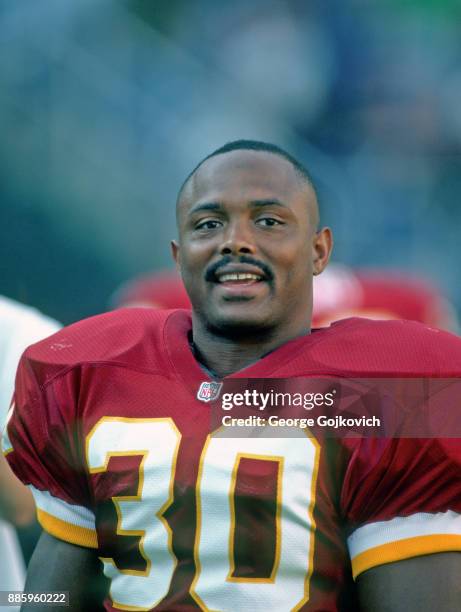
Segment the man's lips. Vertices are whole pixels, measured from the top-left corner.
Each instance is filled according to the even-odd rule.
[[[268,283],[261,279],[257,280],[253,277],[249,278],[241,278],[236,280],[232,278],[224,279],[213,284],[213,290],[217,292],[226,302],[231,301],[252,300],[258,296],[262,296],[267,294]]]
[[[233,261],[231,257],[225,256],[219,261],[215,262],[208,267],[205,273],[205,280],[211,283],[224,285],[235,284],[252,284],[265,281],[270,282],[273,278],[273,273],[269,266],[264,262],[255,259],[247,255],[241,255],[237,261]]]
[[[218,269],[214,275],[213,284],[222,296],[225,301],[243,301],[251,300],[258,296],[266,293],[268,277],[258,268],[254,266],[244,265],[226,265]]]

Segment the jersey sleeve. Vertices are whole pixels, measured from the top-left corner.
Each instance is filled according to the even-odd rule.
[[[94,511],[91,501],[83,456],[79,441],[79,421],[77,416],[78,396],[76,392],[77,380],[59,386],[59,392],[54,389],[52,382],[40,385],[34,371],[34,364],[27,358],[27,350],[21,359],[17,374],[14,400],[8,415],[2,441],[3,451],[13,471],[22,482],[30,487],[36,503],[38,519],[43,528],[53,536],[71,543],[87,547],[97,548]]]
[[[351,453],[343,484],[341,503],[349,529],[348,544],[354,578],[363,572],[376,566],[418,556],[451,551],[461,551],[461,439],[416,439],[402,438],[398,439],[362,439],[351,443]]]

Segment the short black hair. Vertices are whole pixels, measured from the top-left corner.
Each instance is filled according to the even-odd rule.
[[[274,144],[262,141],[252,140],[241,139],[229,142],[214,151],[201,160],[188,175],[182,184],[179,191],[177,200],[179,201],[185,187],[189,180],[201,166],[205,162],[209,159],[215,156],[237,150],[261,151],[271,153],[279,156],[285,159],[292,164],[296,172],[300,175],[301,179],[308,183],[317,197],[317,192],[312,178],[305,166],[298,161],[295,157],[279,146]]]

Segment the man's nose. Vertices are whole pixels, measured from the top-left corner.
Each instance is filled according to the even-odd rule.
[[[223,242],[220,248],[220,254],[225,255],[254,254],[255,250],[256,250],[251,230],[245,222],[236,222],[229,225],[223,237]]]

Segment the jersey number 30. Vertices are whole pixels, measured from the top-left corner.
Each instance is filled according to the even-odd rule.
[[[196,570],[190,593],[202,610],[246,610],[254,612],[273,610],[297,610],[309,600],[309,581],[312,570],[315,525],[313,516],[319,449],[315,440],[304,435],[292,438],[253,437],[243,438],[228,438],[210,435],[202,451],[196,486],[197,521],[194,551]],[[171,546],[172,536],[171,530],[163,515],[172,502],[176,464],[181,435],[171,419],[104,418],[94,427],[87,439],[87,461],[91,473],[101,473],[107,470],[110,459],[115,456],[142,456],[137,495],[113,498],[118,517],[117,534],[141,536],[140,552],[146,561],[146,571],[119,570],[112,558],[102,558],[105,574],[112,580],[110,594],[115,607],[124,610],[150,610],[167,595],[176,564],[176,559]],[[238,507],[236,491],[240,464],[245,461],[266,462],[275,479],[274,554],[266,577],[253,577],[239,574],[236,567],[235,535],[238,528]]]

